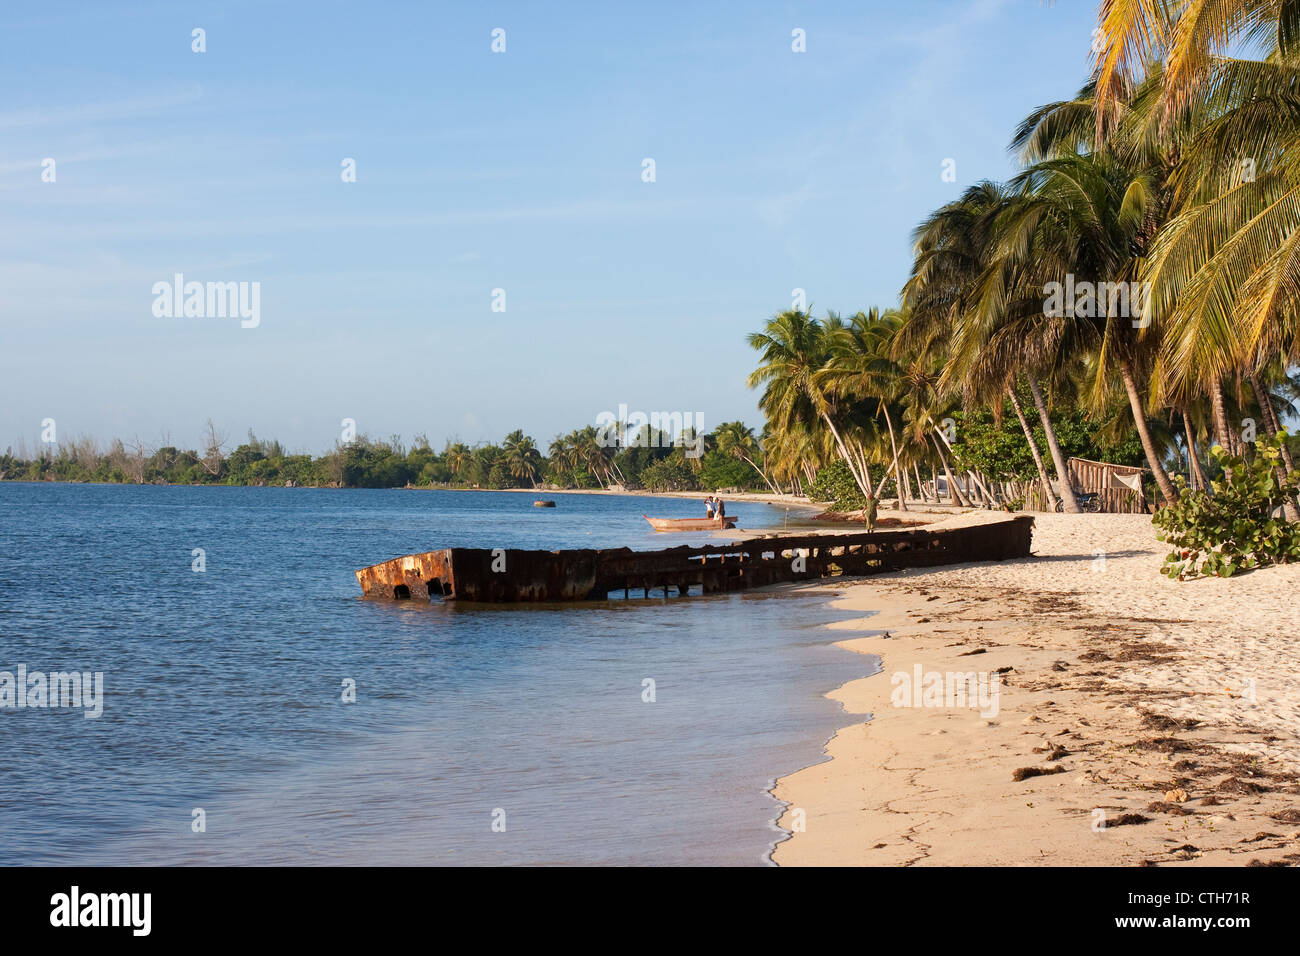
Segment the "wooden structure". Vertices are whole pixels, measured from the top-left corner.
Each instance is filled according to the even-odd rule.
[[[630,597],[633,592],[687,595],[694,586],[706,594],[837,575],[862,575],[904,568],[1029,557],[1034,518],[1022,515],[993,523],[953,529],[793,536],[779,535],[710,546],[641,551],[626,549],[540,551],[532,550],[451,548],[399,557],[355,572],[364,595],[377,598],[509,602],[602,600],[618,590]]]
[[[1148,503],[1142,487],[1142,479],[1148,469],[1093,461],[1079,458],[1070,458],[1067,463],[1071,484],[1076,491],[1087,494],[1098,494],[1101,498],[1101,511],[1109,513],[1148,513]]]
[[[1142,487],[1142,479],[1148,469],[1074,458],[1069,458],[1067,464],[1071,486],[1077,494],[1094,494],[1100,497],[1100,511],[1110,513],[1147,513],[1150,509]],[[1050,506],[1046,500],[1040,482],[1036,480],[1023,484],[1026,510],[1048,510]],[[1060,494],[1060,484],[1053,479],[1052,483],[1055,494]]]

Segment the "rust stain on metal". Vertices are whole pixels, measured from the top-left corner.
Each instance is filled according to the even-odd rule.
[[[1002,522],[955,529],[767,537],[702,547],[682,547],[653,551],[618,549],[541,551],[537,550],[450,548],[403,556],[354,572],[365,596],[426,601],[432,598],[477,602],[527,602],[600,600],[617,590],[629,595],[634,591],[687,594],[696,585],[707,594],[838,575],[863,575],[906,568],[1029,557],[1034,518],[1022,515]]]

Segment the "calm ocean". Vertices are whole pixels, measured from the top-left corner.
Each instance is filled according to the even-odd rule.
[[[703,508],[689,500],[562,495],[555,510],[531,508],[532,495],[466,492],[65,485],[0,483],[0,671],[103,671],[103,713],[97,720],[70,709],[0,709],[0,830],[7,864],[762,864],[781,833],[773,823],[781,807],[766,791],[778,776],[818,761],[827,737],[850,719],[823,693],[876,667],[876,660],[833,648],[823,624],[840,617],[820,595],[741,595],[510,607],[363,600],[352,571],[399,554],[445,546],[544,548],[623,546],[650,548],[707,540],[689,535],[655,536],[639,515],[694,516]],[[727,506],[744,527],[781,527],[784,508],[739,502]],[[343,703],[343,682],[355,680],[356,703]],[[205,571],[193,571],[193,549],[204,549]],[[646,678],[654,680],[655,702],[642,701]],[[193,832],[199,808],[206,830]]]

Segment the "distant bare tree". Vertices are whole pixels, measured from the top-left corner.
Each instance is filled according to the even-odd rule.
[[[127,452],[124,456],[124,470],[128,477],[138,484],[143,484],[147,462],[150,455],[145,445],[137,436],[129,445],[124,446]]]
[[[152,458],[155,465],[165,471],[170,470],[180,457],[182,453],[172,445],[170,432],[164,429],[160,434],[160,445]]]
[[[219,476],[224,459],[224,447],[226,440],[224,434],[218,432],[212,420],[207,419],[207,432],[204,442],[204,453],[200,463],[208,473],[214,476]]]

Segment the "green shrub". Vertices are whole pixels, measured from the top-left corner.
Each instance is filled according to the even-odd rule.
[[[1212,495],[1203,491],[1187,492],[1181,475],[1177,479],[1180,493],[1178,501],[1157,511],[1152,521],[1160,531],[1158,537],[1175,548],[1165,559],[1161,573],[1180,580],[1201,575],[1228,577],[1237,572],[1267,565],[1300,560],[1300,527],[1273,513],[1294,490],[1295,476],[1284,483],[1278,474],[1279,448],[1287,433],[1283,432],[1277,437],[1260,436],[1250,457],[1235,457],[1216,445],[1209,452],[1226,472],[1221,480],[1211,482]]]
[[[830,511],[853,511],[865,507],[865,498],[858,487],[847,464],[840,458],[830,464],[819,469],[808,492],[810,498],[831,503]]]
[[[654,462],[642,471],[639,479],[646,489],[656,492],[696,490],[699,486],[695,475],[687,464],[679,458],[671,457]]]
[[[704,455],[699,480],[703,488],[712,489],[733,487],[748,489],[756,482],[762,481],[760,477],[753,467],[741,460],[719,451],[713,450]]]

